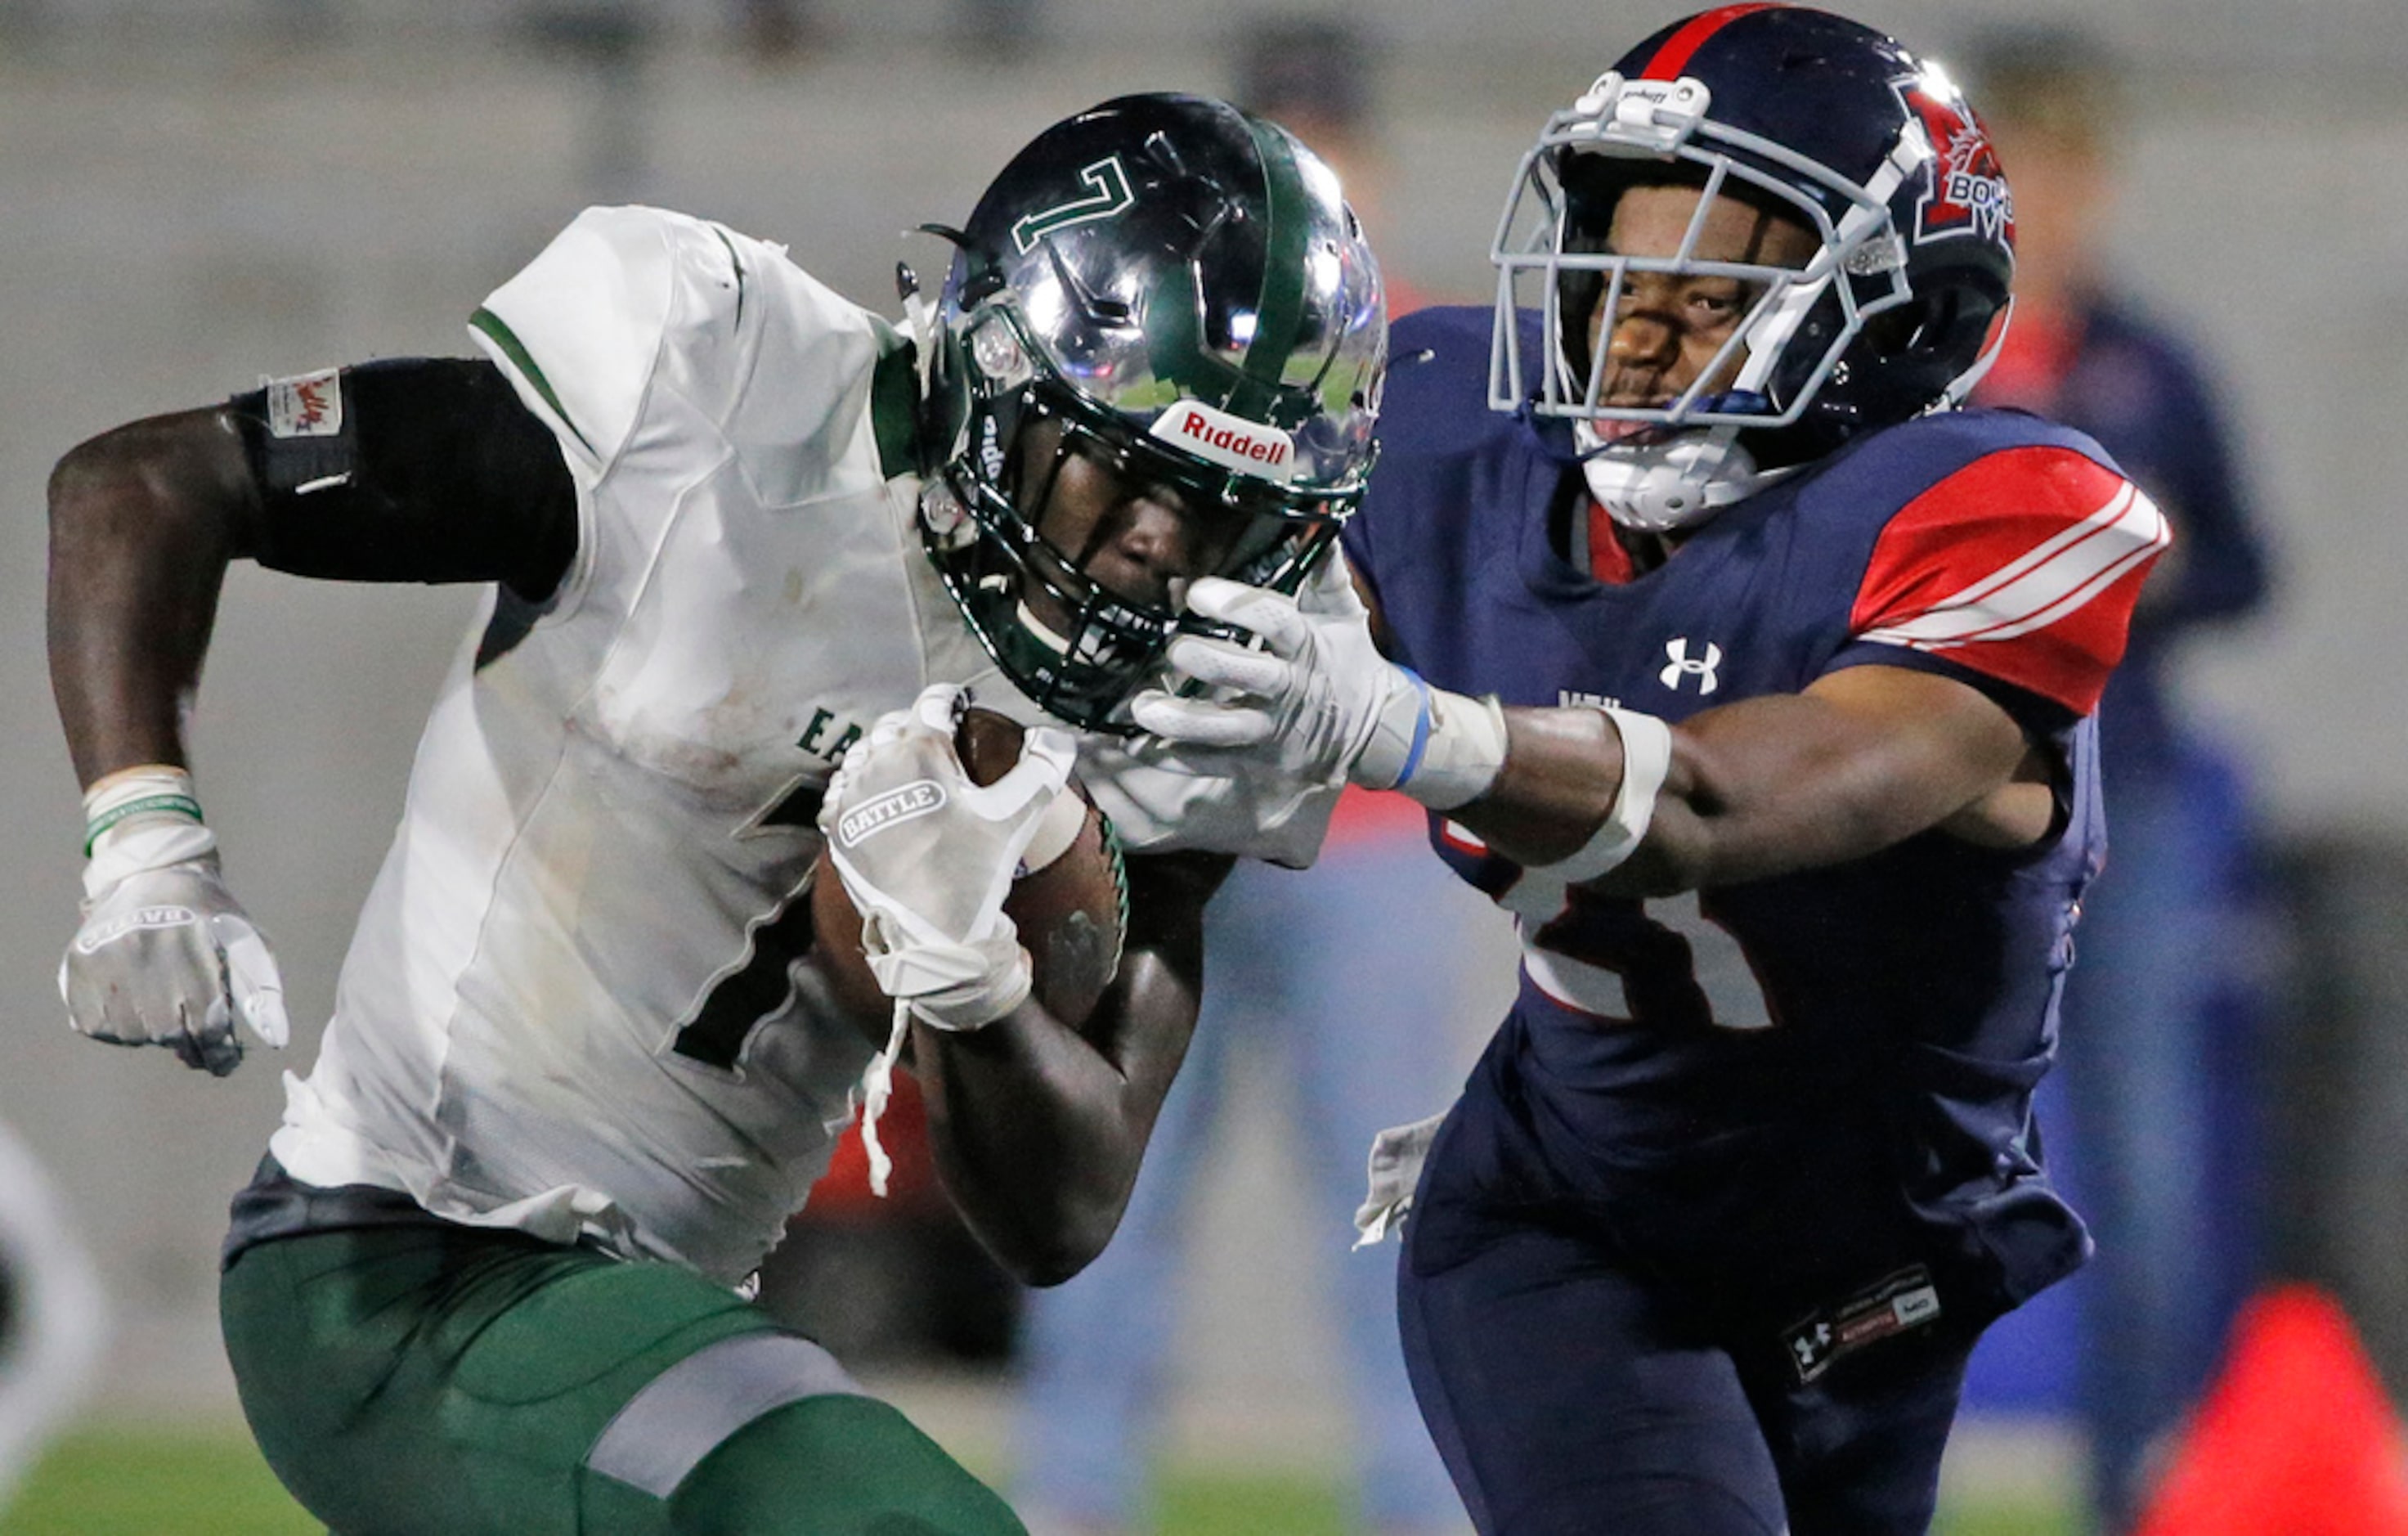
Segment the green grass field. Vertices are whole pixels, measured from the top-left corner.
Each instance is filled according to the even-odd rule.
[[[234,1436],[93,1426],[68,1436],[39,1465],[0,1523],[0,1536],[315,1536],[322,1529],[285,1495],[248,1441]],[[1334,1482],[1303,1477],[1234,1473],[1191,1465],[1175,1470],[1164,1493],[1160,1536],[1340,1536],[1340,1500]],[[1998,1502],[1944,1509],[1934,1536],[2072,1536],[2074,1527],[2068,1510],[2057,1503]]]
[[[94,1425],[64,1437],[35,1470],[0,1523],[0,1536],[311,1536],[323,1529],[289,1499],[238,1428],[231,1434],[186,1434]]]

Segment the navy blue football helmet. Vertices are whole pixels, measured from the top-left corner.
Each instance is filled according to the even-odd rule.
[[[1672,22],[1628,52],[1570,108],[1553,115],[1524,162],[1491,254],[1499,273],[1491,394],[1493,407],[1573,421],[1592,485],[1610,512],[1629,525],[1659,531],[1691,524],[1756,488],[1768,473],[1816,458],[1856,434],[1963,400],[1994,355],[2013,287],[2013,209],[2007,184],[1983,127],[1946,72],[1864,24],[1799,6],[1741,3]],[[1604,348],[1590,345],[1592,317],[1614,313],[1633,274],[1640,271],[1740,278],[1749,307],[1713,365],[1679,397],[1642,408],[1603,404]],[[1820,247],[1802,266],[1698,262],[1687,256],[1714,194],[1743,200],[1803,224]],[[1672,180],[1706,189],[1684,252],[1665,259],[1630,258],[1607,250],[1605,235],[1624,190]],[[1515,311],[1534,308],[1542,315],[1543,352],[1530,356]]]
[[[1070,453],[1101,462],[1132,484],[1169,488],[1191,516],[1211,524],[1211,573],[1292,592],[1328,552],[1341,521],[1360,500],[1374,453],[1373,425],[1385,360],[1385,310],[1378,267],[1335,174],[1288,132],[1219,101],[1155,93],[1113,99],[1047,129],[1017,154],[989,186],[962,232],[939,303],[925,312],[921,526],[928,553],[976,636],[1010,678],[1052,715],[1082,726],[1126,730],[1118,707],[1154,672],[1181,617],[1175,592],[1154,599],[1109,590],[1084,570],[1089,552],[1057,547],[1044,523],[1053,485]]]

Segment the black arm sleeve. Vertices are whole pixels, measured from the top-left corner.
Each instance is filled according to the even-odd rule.
[[[238,422],[261,502],[253,557],[270,568],[306,576],[363,581],[502,581],[522,597],[539,602],[551,595],[573,559],[579,536],[575,484],[550,429],[522,405],[499,369],[480,359],[393,359],[339,369],[339,428],[324,435],[280,435],[271,424],[266,388],[233,397],[227,410]]]

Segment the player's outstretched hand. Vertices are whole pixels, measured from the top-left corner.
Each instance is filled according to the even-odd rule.
[[[968,694],[956,684],[925,689],[910,708],[883,716],[845,755],[824,798],[819,821],[833,865],[864,921],[864,950],[881,987],[931,1025],[953,1029],[974,1029],[1010,1012],[1025,998],[1031,983],[1030,962],[1002,905],[1021,859],[1045,817],[1065,797],[1076,750],[1068,734],[1050,727],[1025,731],[1018,762],[992,784],[977,785],[959,759],[954,730]]]
[[[1424,706],[1417,680],[1379,654],[1359,603],[1330,611],[1309,611],[1289,596],[1217,578],[1200,578],[1187,590],[1188,611],[1253,636],[1259,647],[1186,633],[1173,639],[1167,655],[1173,671],[1203,691],[1176,694],[1158,689],[1140,692],[1130,703],[1135,721],[1153,735],[1187,747],[1245,754],[1262,767],[1311,782],[1337,783],[1347,777],[1369,787],[1391,788],[1408,774]]]
[[[281,979],[273,953],[221,876],[214,840],[198,823],[176,823],[123,828],[108,846],[96,848],[87,877],[83,920],[62,959],[58,981],[73,1028],[98,1041],[123,1045],[165,1044],[187,1065],[223,1077],[239,1064],[244,1049],[234,1026],[237,1019],[264,1042],[280,1048],[289,1038]]]

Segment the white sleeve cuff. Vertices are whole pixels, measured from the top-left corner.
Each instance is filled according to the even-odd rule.
[[[1626,861],[1644,839],[1670,762],[1670,726],[1659,717],[1611,707],[1600,707],[1613,722],[1620,736],[1624,758],[1622,781],[1611,811],[1587,843],[1562,861],[1543,868],[1567,884],[1578,884],[1601,876]]]
[[[1378,719],[1371,744],[1358,760],[1356,782],[1372,788],[1393,788],[1432,810],[1449,811],[1468,803],[1487,791],[1501,769],[1507,751],[1507,732],[1501,706],[1492,695],[1473,697],[1432,687],[1410,668],[1394,666],[1395,684]]]

